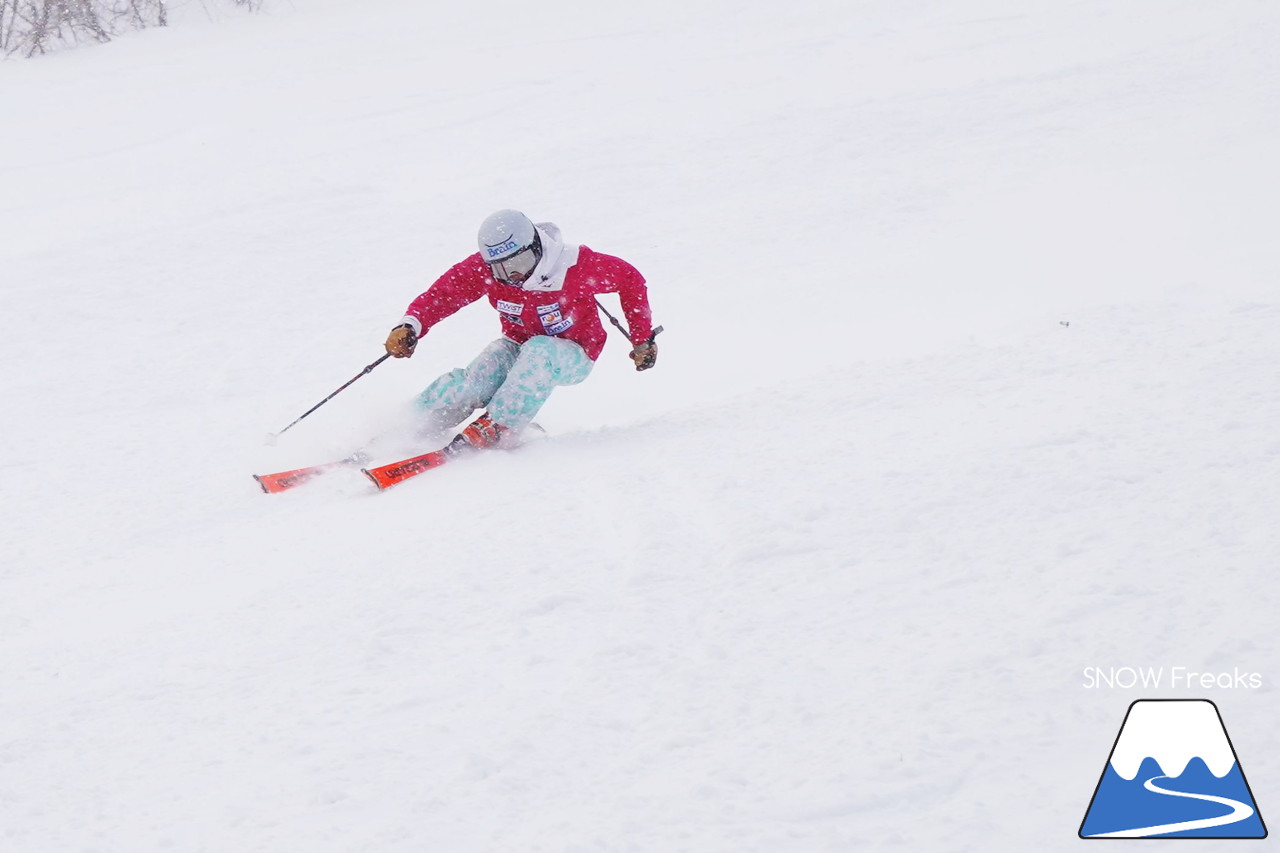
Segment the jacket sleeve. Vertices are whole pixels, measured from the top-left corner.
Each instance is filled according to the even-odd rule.
[[[453,266],[434,282],[430,287],[411,302],[403,319],[420,336],[440,321],[484,296],[486,291],[483,263],[476,254]]]
[[[646,341],[652,333],[652,315],[648,299],[646,281],[635,267],[620,258],[593,251],[582,247],[584,252],[590,252],[593,289],[596,293],[617,293],[625,316],[633,345],[637,345]]]

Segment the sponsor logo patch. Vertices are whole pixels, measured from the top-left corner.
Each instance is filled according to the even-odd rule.
[[[492,260],[504,255],[515,251],[520,248],[517,242],[512,239],[496,246],[486,246],[486,254],[488,259]]]
[[[504,313],[518,315],[522,314],[523,306],[521,303],[513,302],[502,300],[498,300],[496,304],[497,310]]]
[[[561,303],[557,301],[546,305],[537,306],[536,310],[547,333],[554,335],[562,333],[573,325],[573,320],[564,316],[561,307]]]

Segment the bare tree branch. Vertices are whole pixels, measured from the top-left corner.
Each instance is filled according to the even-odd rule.
[[[0,0],[0,58],[16,54],[34,57],[58,48],[75,46],[84,42],[106,42],[123,32],[157,26],[169,26],[168,0]],[[257,12],[263,8],[264,0],[220,0],[250,12]],[[200,0],[203,7],[208,11],[205,0]]]

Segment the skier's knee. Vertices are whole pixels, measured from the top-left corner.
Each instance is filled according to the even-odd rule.
[[[520,357],[526,369],[546,378],[546,380],[556,385],[570,385],[580,383],[590,371],[593,363],[586,355],[581,346],[574,342],[546,336],[538,336],[531,339],[523,345]]]
[[[580,347],[575,343],[546,336],[538,336],[531,339],[523,345],[520,356],[525,369],[543,377],[555,384],[565,384],[564,380],[567,368],[574,360],[574,356],[581,352]]]
[[[552,338],[544,336],[535,336],[528,341],[521,347],[521,356],[527,360],[535,360],[545,364],[549,367],[553,365],[556,360],[557,351]]]

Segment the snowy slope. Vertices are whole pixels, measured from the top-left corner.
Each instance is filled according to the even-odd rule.
[[[1264,817],[1280,791],[1272,690],[1280,470],[1276,222],[1280,12],[1262,3],[1057,3],[651,4],[640,9],[490,3],[498,33],[462,11],[370,0],[357,18],[335,0],[296,0],[270,15],[185,25],[0,69],[0,382],[8,455],[0,470],[0,850],[208,851],[1065,849],[1070,846],[1132,692],[1082,690],[1082,668],[1143,663],[1262,671],[1262,690],[1216,695]],[[247,475],[329,458],[402,421],[404,401],[495,336],[496,321],[477,305],[432,332],[412,360],[382,366],[269,448],[262,440],[372,361],[410,297],[469,249],[476,223],[505,205],[560,223],[568,238],[629,258],[648,276],[663,337],[658,369],[635,375],[615,339],[587,384],[558,392],[539,418],[552,435],[517,452],[476,458],[376,496],[354,475],[268,499]]]

